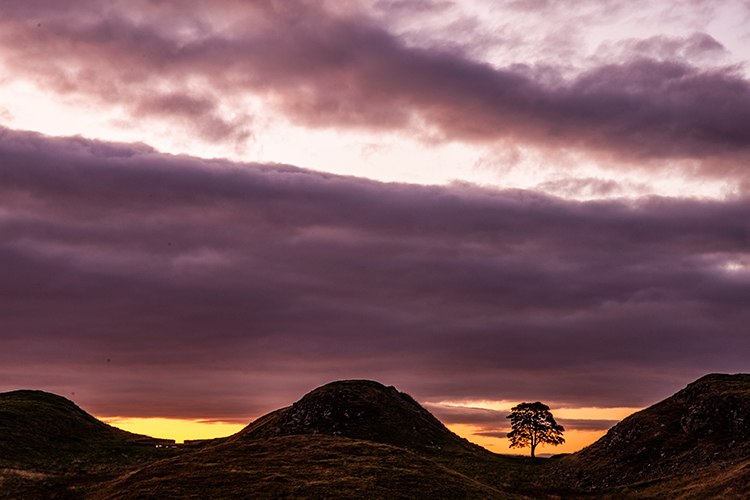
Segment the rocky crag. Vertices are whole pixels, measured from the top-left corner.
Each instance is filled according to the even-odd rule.
[[[247,427],[237,437],[244,439],[269,438],[282,436],[319,434],[364,440],[397,446],[411,451],[432,452],[443,450],[486,451],[451,432],[442,423],[407,394],[400,392],[392,386],[387,387],[377,382],[364,380],[350,380],[330,383],[312,391],[291,406],[273,413]]]
[[[704,472],[711,477],[720,472],[733,470],[733,480],[739,481],[749,475],[741,470],[750,459],[750,375],[711,374],[703,377],[665,400],[628,417],[614,427],[596,443],[560,461],[557,471],[576,487],[598,490],[631,485],[693,477]]]

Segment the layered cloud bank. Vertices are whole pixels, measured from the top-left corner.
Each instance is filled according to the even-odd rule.
[[[652,197],[633,201],[571,201],[522,190],[495,191],[468,186],[434,187],[371,181],[270,164],[244,164],[160,154],[145,146],[98,142],[77,138],[53,138],[5,129],[0,132],[0,292],[2,389],[31,386],[69,393],[100,415],[233,418],[284,406],[320,383],[342,378],[372,378],[401,387],[423,401],[539,399],[556,406],[642,406],[657,400],[708,371],[745,371],[750,311],[749,199],[714,201]]]
[[[41,388],[68,396],[100,416],[242,420],[288,404],[311,389],[337,378],[373,378],[410,393],[451,424],[471,426],[484,436],[502,435],[507,407],[469,407],[461,402],[542,400],[554,408],[639,407],[655,402],[709,371],[747,371],[750,315],[750,75],[750,4],[729,0],[575,0],[363,0],[348,2],[293,0],[117,0],[0,1],[0,389]],[[565,428],[599,432],[619,416],[566,414]]]
[[[750,84],[740,60],[749,54],[733,54],[698,21],[717,18],[719,12],[748,17],[747,5],[716,1],[692,2],[690,9],[678,2],[561,2],[559,7],[543,2],[505,1],[491,5],[480,2],[362,2],[256,1],[123,2],[34,0],[25,2],[3,2],[0,17],[0,59],[9,75],[53,94],[107,110],[121,110],[124,123],[136,121],[173,128],[197,141],[235,144],[241,148],[278,119],[302,128],[375,133],[392,132],[434,144],[455,142],[505,148],[532,148],[554,164],[563,151],[614,171],[636,166],[642,171],[679,171],[681,176],[727,180],[734,188],[746,190],[750,155]],[[635,38],[585,37],[585,26],[601,30],[638,12],[669,25],[681,16],[680,34],[661,34]],[[515,162],[513,154],[492,164]],[[491,14],[482,21],[482,7]]]

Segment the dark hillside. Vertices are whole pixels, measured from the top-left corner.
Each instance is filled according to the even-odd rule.
[[[63,397],[41,391],[19,390],[0,394],[0,448],[3,460],[19,459],[35,454],[40,454],[52,446],[57,448],[75,446],[81,443],[105,439],[117,439],[133,435],[112,427],[98,420],[78,407],[71,401]]]
[[[598,441],[585,449],[561,460],[560,473],[576,486],[597,489],[636,484],[651,481],[671,481],[673,486],[683,483],[694,490],[707,488],[709,482],[717,483],[712,486],[721,489],[720,476],[725,476],[736,493],[747,487],[749,474],[734,468],[746,464],[750,458],[750,374],[730,375],[712,374],[701,378],[669,398],[623,420]]]
[[[397,447],[371,442],[331,436],[306,434],[253,440],[235,440],[191,454],[161,461],[110,483],[93,492],[91,498],[112,500],[134,498],[151,499],[232,499],[241,498],[264,499],[350,499],[354,498],[391,500],[400,499],[519,499],[528,497],[506,493],[472,479],[426,458]]]
[[[286,498],[451,499],[560,498],[559,493],[568,492],[551,473],[545,461],[531,463],[524,458],[499,456],[458,437],[408,395],[373,381],[339,381],[313,390],[291,406],[265,415],[225,442],[192,454],[161,461],[105,485],[95,493],[94,498],[176,498]]]
[[[20,391],[0,395],[0,498],[178,499],[185,498],[358,498],[389,499],[453,498],[614,499],[630,498],[667,499],[750,498],[750,375],[706,375],[673,396],[622,421],[597,442],[576,454],[545,459],[496,455],[453,434],[408,395],[372,381],[340,381],[317,388],[292,405],[261,417],[236,435],[197,450],[184,451],[158,449],[127,444],[133,435],[101,423],[65,398],[36,391]]]
[[[147,437],[126,432],[103,423],[63,397],[40,391],[22,390],[0,394],[0,494],[0,498],[77,498],[77,492],[92,483],[111,478],[144,465],[176,454],[178,450],[158,449],[129,444],[128,440]]]
[[[270,414],[249,426],[237,435],[237,439],[254,439],[280,436],[318,434],[364,440],[397,446],[405,449],[422,452],[455,451],[488,452],[451,432],[443,424],[408,395],[373,381],[353,380],[333,382],[314,390],[289,407]]]

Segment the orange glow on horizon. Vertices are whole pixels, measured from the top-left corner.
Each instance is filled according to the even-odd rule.
[[[590,419],[621,420],[634,413],[643,409],[634,407],[583,407],[579,408],[551,408],[550,410],[555,418],[580,419]],[[510,411],[511,408],[521,403],[520,401],[510,401],[500,400],[496,401],[484,400],[478,400],[476,401],[443,401],[435,403],[426,403],[429,404],[450,407],[468,408],[487,409],[499,411]]]
[[[486,429],[468,424],[452,424],[446,425],[451,431],[473,443],[477,444],[495,453],[502,454],[530,455],[530,448],[510,448],[507,438],[485,436],[474,434],[476,432],[481,432]],[[589,431],[585,430],[572,430],[563,432],[565,443],[557,446],[541,445],[536,449],[536,455],[541,456],[549,454],[570,453],[576,452],[593,443],[606,434],[606,430]]]
[[[147,418],[97,417],[108,424],[126,431],[162,439],[173,439],[178,443],[188,440],[220,438],[229,436],[238,432],[248,425],[250,421],[246,424],[229,422],[219,422],[184,419]],[[506,438],[491,437],[474,434],[487,430],[470,424],[448,424],[447,428],[458,435],[495,453],[508,454],[528,454],[528,449],[511,449]],[[558,446],[547,446],[541,445],[537,450],[537,455],[575,452],[594,442],[605,434],[607,430],[593,431],[571,430],[564,433],[565,443]]]
[[[493,452],[504,454],[530,454],[529,449],[517,448],[510,448],[510,443],[507,438],[481,435],[491,429],[481,426],[469,424],[454,423],[446,426],[453,432],[460,436]],[[558,421],[562,419],[581,420],[602,420],[619,421],[643,408],[619,407],[604,408],[592,407],[581,408],[550,408],[551,413]],[[607,430],[597,430],[569,429],[562,434],[566,442],[557,446],[547,445],[540,445],[536,452],[537,455],[568,453],[576,452],[593,443],[606,434]],[[520,402],[484,400],[480,401],[444,401],[437,403],[426,403],[428,407],[479,409],[507,412]],[[500,434],[504,435],[501,429],[496,429]]]
[[[622,407],[602,408],[584,407],[586,408],[564,408],[550,409],[555,418],[570,419],[584,419],[621,420],[643,409],[643,408]]]
[[[248,425],[251,421],[244,423],[183,419],[159,418],[150,418],[96,417],[103,422],[123,430],[134,433],[162,439],[173,439],[178,443],[188,440],[203,439],[209,439],[229,436],[238,432]]]
[[[178,443],[188,440],[227,437],[240,431],[254,420],[250,418],[245,422],[212,421],[188,419],[117,417],[96,417],[108,424],[127,431],[163,439],[173,439]],[[480,435],[488,431],[487,427],[468,424],[454,423],[446,424],[447,428],[458,435],[495,453],[508,454],[529,454],[529,449],[510,448],[507,438]],[[641,408],[623,408],[559,408],[550,410],[557,419],[606,420],[620,421]],[[606,434],[607,430],[585,430],[569,429],[564,432],[565,443],[559,446],[541,445],[537,450],[537,455],[565,453],[573,453],[591,444]],[[470,402],[456,402],[426,403],[427,407],[440,405],[445,407],[480,408],[507,411],[518,403],[503,401],[474,401]]]

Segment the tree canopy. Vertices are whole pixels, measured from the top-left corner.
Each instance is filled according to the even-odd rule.
[[[548,407],[540,402],[528,403],[524,402],[512,408],[511,413],[507,418],[511,419],[512,430],[507,435],[511,442],[510,448],[520,447],[519,448],[530,446],[531,450],[531,457],[535,457],[535,449],[540,444],[560,445],[565,441],[562,435],[564,427],[556,422]]]

